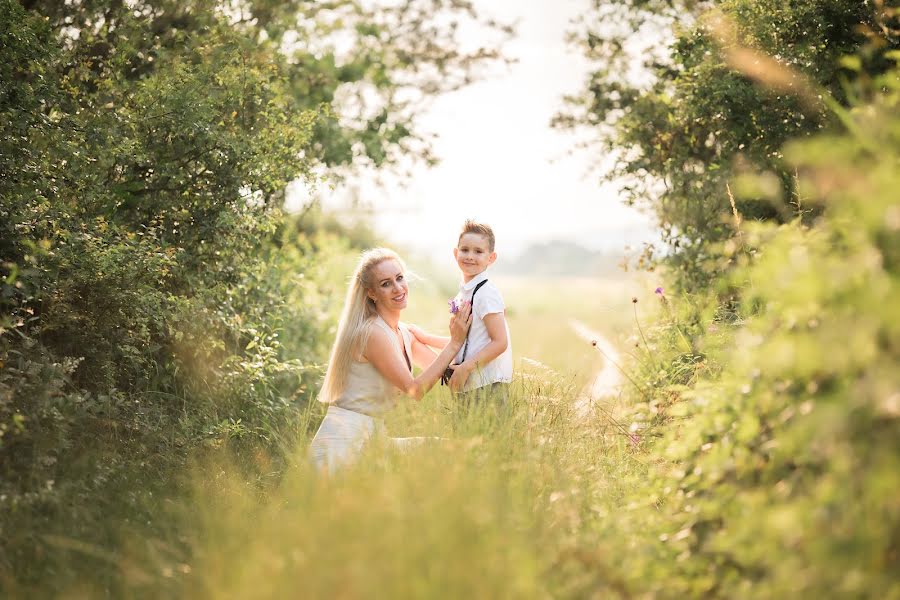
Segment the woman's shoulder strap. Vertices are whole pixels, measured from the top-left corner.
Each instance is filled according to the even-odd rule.
[[[413,336],[411,332],[407,323],[401,321],[398,323],[401,333],[401,335],[407,344],[412,340]]]

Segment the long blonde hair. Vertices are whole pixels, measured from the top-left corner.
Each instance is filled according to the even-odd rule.
[[[372,273],[373,268],[386,260],[396,260],[405,272],[405,264],[394,251],[386,248],[374,248],[363,252],[350,282],[338,326],[337,332],[319,398],[320,402],[329,403],[334,402],[344,390],[351,363],[356,357],[360,356],[367,343],[371,324],[377,315],[375,304],[366,292],[373,288]]]

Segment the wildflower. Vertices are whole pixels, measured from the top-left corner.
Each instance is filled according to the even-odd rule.
[[[634,447],[638,446],[641,440],[641,436],[635,433],[630,433],[629,436],[629,440],[630,444]]]
[[[668,301],[665,295],[664,290],[662,287],[657,287],[655,290],[655,294],[659,296],[660,300],[664,305],[668,305]]]
[[[638,301],[638,299],[635,295],[631,300],[633,304],[636,304]]]
[[[449,312],[455,315],[459,311],[461,307],[460,303],[458,303],[456,298],[448,300]]]

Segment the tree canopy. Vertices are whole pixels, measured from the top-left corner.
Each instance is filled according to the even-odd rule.
[[[739,190],[735,208],[746,218],[784,222],[805,211],[799,204],[793,167],[785,161],[780,147],[788,140],[839,125],[839,110],[868,89],[868,82],[891,67],[890,52],[900,47],[896,12],[882,3],[851,0],[815,0],[785,3],[768,0],[620,0],[596,3],[571,37],[595,66],[581,91],[567,98],[568,108],[555,118],[557,127],[587,128],[599,152],[613,156],[614,164],[607,176],[623,181],[625,200],[649,208],[657,215],[673,264],[681,259],[695,266],[703,261],[706,244],[727,237],[733,212],[725,185],[741,173],[768,174],[755,188]]]
[[[94,1],[0,0],[0,494],[2,539],[12,545],[0,561],[27,580],[32,559],[46,547],[40,533],[60,521],[75,538],[90,540],[104,535],[96,523],[114,508],[101,490],[125,484],[145,465],[146,488],[126,502],[134,510],[182,464],[190,448],[245,438],[272,445],[314,390],[330,315],[319,271],[352,234],[333,235],[312,212],[289,218],[280,211],[288,182],[364,168],[388,168],[402,159],[434,160],[416,119],[428,98],[468,83],[484,63],[499,59],[498,45],[510,30],[480,18],[469,3],[457,0],[413,1],[378,7],[352,0],[215,2],[208,0]],[[458,42],[459,25],[481,27],[497,44],[465,49]],[[18,520],[28,541],[13,543],[11,525]]]

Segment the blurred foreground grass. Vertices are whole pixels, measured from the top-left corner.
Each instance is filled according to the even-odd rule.
[[[572,400],[578,391],[569,379],[552,380],[545,372],[520,374],[508,406],[500,413],[490,406],[464,411],[442,389],[420,404],[396,411],[386,423],[390,434],[433,436],[422,444],[400,452],[381,436],[368,444],[360,461],[331,478],[316,474],[305,460],[309,436],[305,422],[300,424],[291,463],[275,466],[264,453],[239,456],[218,452],[198,460],[190,476],[193,491],[188,497],[159,499],[159,517],[170,525],[150,532],[137,523],[121,524],[119,550],[112,552],[63,538],[54,541],[80,575],[71,586],[51,594],[41,586],[5,588],[12,597],[115,598],[340,598],[579,597],[616,592],[617,583],[604,566],[609,558],[603,539],[620,540],[635,536],[634,523],[619,517],[627,490],[642,477],[645,466],[626,440],[608,421],[575,419]],[[91,562],[112,563],[119,574],[113,582],[94,579]]]
[[[305,463],[305,444],[299,443],[295,462],[277,488],[260,493],[228,465],[218,467],[220,478],[201,477],[206,483],[193,504],[199,521],[192,544],[193,558],[183,582],[187,596],[212,598],[329,597],[540,597],[584,594],[610,588],[591,557],[599,546],[584,551],[584,525],[619,511],[623,488],[642,468],[619,437],[603,425],[574,422],[568,397],[576,391],[568,383],[548,381],[545,376],[524,378],[516,386],[509,412],[498,416],[491,409],[464,413],[443,394],[394,416],[387,425],[392,433],[436,436],[422,445],[402,452],[393,449],[382,439],[368,446],[362,461],[331,479],[315,475]]]

